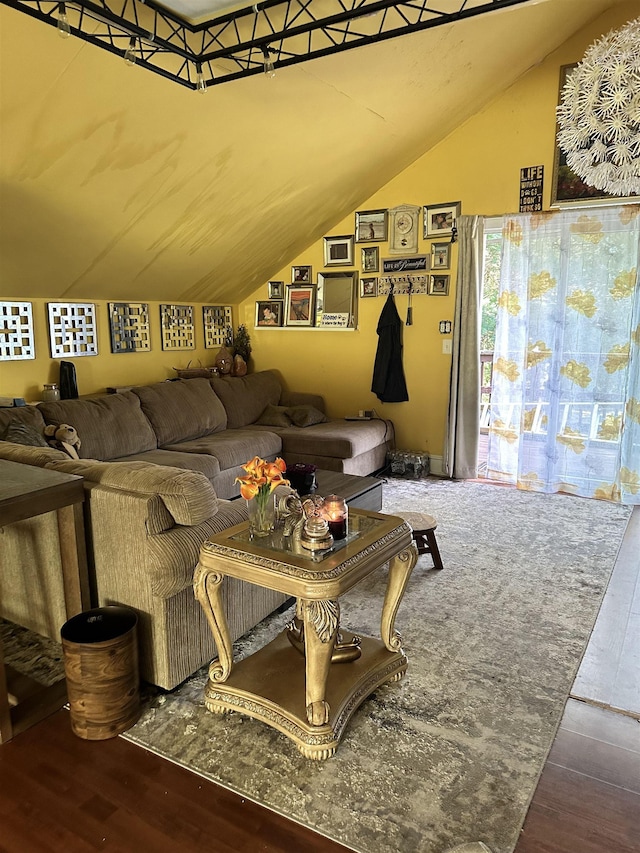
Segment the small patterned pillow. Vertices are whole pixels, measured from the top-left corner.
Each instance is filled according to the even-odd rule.
[[[260,416],[254,423],[267,426],[286,427],[292,426],[288,413],[287,407],[268,404]]]
[[[325,422],[329,419],[325,415],[312,405],[301,405],[286,409],[286,413],[296,427],[306,427]]]
[[[46,447],[50,447],[43,434],[34,427],[19,421],[16,421],[9,424],[1,437],[3,440],[27,446]]]

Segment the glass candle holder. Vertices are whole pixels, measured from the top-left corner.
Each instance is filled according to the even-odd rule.
[[[322,514],[328,523],[331,534],[336,541],[346,538],[348,530],[348,507],[345,499],[336,495],[329,495],[324,500],[322,507]]]

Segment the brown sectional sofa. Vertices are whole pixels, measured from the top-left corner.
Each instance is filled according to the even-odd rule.
[[[40,435],[46,423],[74,425],[82,442],[78,461],[53,448],[0,440],[0,458],[53,468],[85,477],[86,527],[94,605],[116,603],[132,607],[138,612],[142,678],[170,690],[215,655],[215,646],[203,612],[192,592],[192,578],[201,545],[210,535],[246,519],[245,501],[232,499],[239,493],[235,478],[243,473],[240,466],[255,455],[272,459],[279,455],[289,463],[302,461],[333,470],[366,475],[382,466],[393,434],[391,424],[383,421],[353,422],[326,419],[321,396],[287,392],[275,371],[265,371],[241,377],[168,381],[116,394],[0,410],[0,437],[9,424],[20,423]],[[55,516],[50,514],[5,528],[0,556],[0,616],[58,640],[65,618]],[[227,579],[224,590],[232,638],[237,639],[285,601],[284,595]],[[292,418],[309,426],[294,426]]]
[[[38,408],[48,424],[68,423],[76,428],[82,442],[79,456],[107,461],[145,461],[199,471],[209,479],[219,497],[232,498],[240,494],[234,479],[242,473],[240,466],[255,455],[271,459],[280,454],[288,463],[303,462],[316,464],[320,468],[351,474],[367,475],[383,466],[393,434],[390,422],[379,420],[357,422],[325,418],[323,398],[318,395],[286,392],[276,371],[263,371],[242,377],[220,377],[170,381],[139,387],[116,395],[39,404]],[[284,412],[293,412],[299,422],[309,422],[308,426],[296,426]]]

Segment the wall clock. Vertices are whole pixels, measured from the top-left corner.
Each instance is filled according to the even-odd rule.
[[[411,205],[401,205],[389,210],[390,223],[391,227],[389,252],[395,254],[417,252],[418,248],[418,227],[420,211],[420,207]]]

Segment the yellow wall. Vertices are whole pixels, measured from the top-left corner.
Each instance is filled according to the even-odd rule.
[[[253,329],[256,299],[267,298],[266,284],[234,310],[234,327],[244,321],[251,331],[255,369],[279,368],[291,389],[304,389],[325,395],[331,415],[339,416],[371,408],[395,421],[398,446],[442,456],[451,357],[442,353],[442,337],[438,332],[438,320],[453,318],[456,250],[454,245],[451,295],[413,297],[413,326],[404,328],[404,363],[410,399],[407,403],[383,404],[369,391],[377,343],[376,325],[385,298],[359,300],[359,330],[330,332],[301,329]],[[579,60],[593,39],[637,15],[637,3],[631,2],[616,7],[562,46],[545,61],[357,208],[361,209],[390,208],[403,203],[422,205],[461,200],[463,214],[498,214],[517,211],[520,167],[543,164],[545,168],[545,207],[549,206],[554,150],[555,113],[560,65]],[[150,303],[152,347],[151,353],[111,355],[106,301],[97,301],[99,356],[75,359],[80,394],[94,393],[109,385],[148,383],[176,375],[171,368],[185,366],[190,361],[211,365],[215,351],[204,349],[200,304],[194,304],[197,350],[163,353],[160,343],[159,303]],[[35,361],[0,363],[0,395],[39,399],[43,383],[58,380],[58,362],[49,357],[45,299],[33,299],[37,353]],[[272,278],[289,282],[291,264],[312,264],[314,277],[323,267],[323,246],[321,240],[293,259]],[[330,229],[329,234],[353,234],[353,213]],[[400,317],[406,317],[407,296],[396,297]],[[2,299],[29,299],[29,294],[2,294]],[[428,251],[429,243],[420,241],[419,251]],[[375,139],[367,138],[362,145],[375,145]],[[429,109],[429,104],[417,104],[415,109]],[[381,258],[389,254],[381,244]],[[357,264],[361,247],[356,244]]]
[[[391,208],[401,204],[425,205],[461,201],[463,214],[495,215],[517,211],[519,202],[519,180],[521,167],[544,165],[544,208],[550,205],[554,150],[555,121],[560,65],[579,61],[590,43],[608,30],[633,18],[635,3],[628,3],[603,16],[565,44],[498,98],[359,206],[359,210]],[[457,249],[454,245],[450,296],[413,296],[413,326],[403,328],[405,374],[410,398],[406,403],[382,404],[370,391],[377,341],[376,324],[386,297],[360,299],[357,332],[254,329],[252,336],[256,368],[278,367],[294,388],[306,388],[326,396],[331,415],[338,416],[372,408],[395,423],[398,448],[428,451],[433,456],[442,456],[448,403],[448,389],[451,357],[442,353],[443,336],[438,331],[438,321],[454,317]],[[323,267],[322,240],[292,260],[292,264],[312,264],[314,277]],[[250,326],[254,323],[255,299],[267,299],[266,285],[239,307],[241,320]],[[330,233],[341,235],[354,233],[353,214],[333,227]],[[396,296],[396,305],[403,321],[406,315],[408,296]],[[290,264],[274,276],[274,280],[291,281]],[[418,252],[429,253],[430,241],[420,240]],[[389,257],[388,244],[380,244],[380,258]],[[360,244],[356,244],[356,267],[360,259]]]
[[[104,391],[105,387],[150,383],[177,376],[174,368],[186,367],[190,360],[195,367],[201,362],[204,366],[212,366],[217,349],[205,349],[201,304],[194,304],[194,317],[196,333],[196,350],[163,351],[161,347],[160,303],[149,303],[151,352],[111,354],[108,302],[87,299],[75,301],[93,301],[96,307],[98,346],[99,355],[65,359],[75,364],[79,394],[83,395]],[[41,299],[32,299],[32,308],[35,332],[36,360],[0,362],[0,396],[23,397],[28,401],[40,400],[43,383],[59,382],[59,359],[51,359],[48,334],[47,302]],[[13,301],[29,297],[3,295],[2,299]]]

